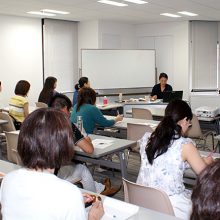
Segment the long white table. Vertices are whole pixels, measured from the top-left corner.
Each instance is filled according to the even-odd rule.
[[[101,126],[97,126],[95,132],[97,134],[99,134],[107,136],[112,136],[120,138],[127,139],[127,124],[129,123],[136,124],[140,124],[149,125],[153,130],[156,128],[160,121],[150,120],[141,119],[131,118],[124,117],[122,121],[120,122],[115,123],[112,127],[108,128],[102,128]],[[116,117],[114,116],[110,116],[106,115],[104,116],[108,119],[113,119]]]
[[[130,147],[135,145],[137,143],[134,141],[121,139],[96,135],[91,135],[89,136],[92,140],[99,139],[99,144],[95,145],[94,146],[94,151],[92,154],[88,154],[82,151],[79,147],[75,146],[75,155],[74,159],[84,162],[86,162],[105,166],[111,168],[117,169],[121,171],[122,175],[122,177],[127,177],[127,173],[126,160],[124,151]],[[119,159],[119,163],[104,159],[102,158],[112,154],[116,154],[117,155]],[[19,131],[13,131],[9,133],[11,133],[19,135]],[[108,144],[107,143],[107,147],[105,143],[104,144],[105,140],[112,142]]]
[[[117,169],[121,171],[122,177],[127,177],[127,164],[125,155],[124,151],[130,147],[135,145],[137,143],[134,141],[128,140],[102,136],[98,135],[89,135],[89,136],[93,141],[99,139],[99,144],[94,144],[94,152],[91,154],[87,154],[77,147],[75,147],[75,150],[76,154],[74,158],[79,161],[91,163],[104,166],[107,167]],[[119,163],[108,160],[107,161],[104,157],[114,154],[116,154],[117,155],[119,159]],[[112,142],[107,147],[103,148],[101,147],[102,143],[104,147],[105,143],[105,140]]]

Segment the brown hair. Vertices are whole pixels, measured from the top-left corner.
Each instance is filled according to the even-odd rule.
[[[26,96],[30,88],[30,83],[28,81],[24,80],[20,80],[16,85],[14,93],[17,95],[19,95]]]
[[[81,88],[79,91],[77,99],[77,107],[76,111],[79,111],[81,106],[84,104],[89,104],[94,105],[96,101],[96,95],[95,91],[91,88]]]
[[[69,119],[61,112],[51,108],[41,108],[29,114],[22,124],[18,140],[18,152],[21,158],[23,165],[28,168],[37,169],[45,169],[49,168],[51,169],[58,168],[64,163],[72,159],[73,155],[73,135],[72,130]]]
[[[204,169],[201,173],[198,178],[191,197],[193,205],[192,206],[192,213],[190,219],[191,220],[220,220],[220,159],[217,160],[217,161],[211,164]]]

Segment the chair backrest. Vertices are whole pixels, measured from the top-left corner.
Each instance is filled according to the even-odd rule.
[[[1,125],[2,130],[6,132],[14,131],[16,130],[14,125],[13,120],[8,113],[4,112],[0,112],[0,119],[2,119],[8,121],[8,123],[6,124]]]
[[[201,129],[198,118],[197,117],[194,113],[193,116],[193,117],[191,121],[192,126],[189,128],[186,134],[187,137],[194,138],[202,138],[203,135]]]
[[[123,178],[124,192],[124,201],[130,203],[146,208],[174,216],[175,215],[173,209],[172,205],[167,194],[161,190],[150,187],[145,187],[129,181]]]
[[[39,108],[47,108],[48,106],[48,105],[42,102],[35,102],[36,107]]]
[[[132,117],[134,118],[141,119],[152,120],[153,118],[151,113],[150,110],[146,109],[138,108],[132,108]]]
[[[148,132],[153,133],[153,129],[148,125],[140,124],[136,124],[128,123],[127,126],[127,139],[130,140],[136,141],[141,139],[147,131]],[[139,152],[139,144],[137,143],[133,148],[132,146],[132,150],[136,152]]]
[[[21,165],[21,162],[19,154],[18,156],[17,147],[18,139],[18,135],[17,133],[5,132],[7,145],[7,157],[10,162],[15,163],[19,165]]]

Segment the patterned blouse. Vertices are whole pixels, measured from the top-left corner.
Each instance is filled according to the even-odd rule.
[[[141,166],[139,172],[138,178],[137,179],[137,183],[141,185],[153,187],[158,188],[166,192],[170,196],[177,194],[182,194],[182,193],[188,197],[191,191],[186,190],[183,181],[183,175],[186,168],[189,168],[189,164],[183,161],[181,156],[182,150],[182,144],[193,143],[192,139],[181,137],[178,139],[173,141],[167,151],[167,152],[159,156],[154,160],[152,166],[148,161],[148,159],[145,150],[148,140],[151,134],[150,133],[146,133],[141,140],[139,140],[141,159]]]

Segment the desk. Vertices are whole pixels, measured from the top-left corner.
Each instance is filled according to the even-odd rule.
[[[8,173],[14,170],[16,170],[20,168],[20,166],[6,161],[0,160],[0,172],[7,174]]]
[[[134,141],[119,139],[110,137],[106,137],[98,135],[89,135],[89,136],[92,140],[99,139],[112,140],[113,142],[111,145],[103,149],[97,148],[94,145],[94,150],[93,154],[88,154],[84,152],[77,147],[75,147],[75,159],[83,162],[87,162],[112,168],[116,169],[121,170],[122,176],[126,178],[127,174],[126,160],[124,150],[136,144],[136,142]],[[113,162],[108,160],[104,160],[103,157],[107,156],[112,154],[116,154],[119,158],[120,163]]]
[[[75,146],[75,155],[74,159],[84,162],[87,162],[95,164],[102,165],[107,167],[116,169],[121,170],[122,174],[123,175],[121,176],[126,178],[127,174],[127,166],[126,168],[127,163],[126,162],[124,150],[136,144],[136,142],[134,141],[120,139],[109,137],[102,136],[98,135],[89,135],[89,137],[93,140],[98,139],[102,139],[109,140],[113,141],[111,145],[103,149],[94,147],[94,151],[92,154],[88,154],[82,151],[79,147]],[[119,163],[114,162],[107,160],[102,159],[102,158],[112,154],[116,154],[119,158]],[[19,131],[13,131],[9,133],[19,134]]]
[[[115,209],[117,209],[116,212],[119,210],[123,212],[126,212],[126,208],[129,208],[130,205],[134,206],[138,208],[138,210],[135,214],[125,219],[128,220],[180,220],[180,219],[174,216],[169,215],[165,214],[152,210],[138,206],[134,205],[112,198],[97,194],[93,192],[92,192],[82,189],[79,190],[83,193],[87,193],[91,195],[99,195],[102,199],[102,200],[104,207],[104,211],[105,209],[105,199],[109,199],[107,200],[112,202],[109,203],[113,204],[114,208],[110,209],[111,206],[108,207],[107,212],[114,212]],[[117,206],[115,205],[114,207],[114,204],[117,204]],[[107,219],[111,219],[113,218],[109,218]],[[102,219],[104,220],[106,218]],[[127,205],[128,207],[125,206]],[[110,213],[113,214],[115,213]],[[118,219],[117,217],[116,219]]]
[[[128,118],[124,117],[122,121],[120,122],[115,123],[111,128],[105,128],[105,129],[101,127],[97,127],[95,132],[102,135],[109,136],[113,136],[119,138],[127,139],[127,124],[129,123],[136,124],[140,124],[149,125],[153,130],[156,128],[160,121],[150,120],[140,119],[132,118]],[[104,116],[108,119],[113,119],[116,117],[112,116]]]
[[[123,104],[119,103],[110,103],[106,105],[100,104],[95,105],[98,107],[96,108],[99,108],[104,115],[117,115],[119,111],[120,114],[123,114]]]

